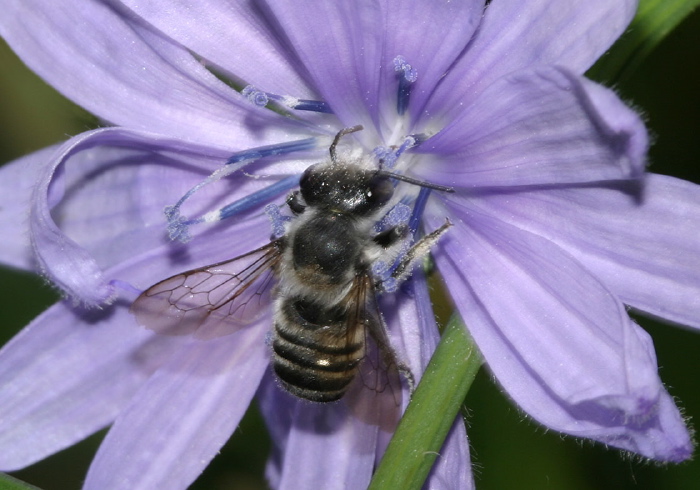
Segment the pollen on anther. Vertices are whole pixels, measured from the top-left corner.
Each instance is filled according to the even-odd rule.
[[[410,65],[403,56],[398,55],[394,59],[394,70],[398,73],[400,73],[403,79],[410,83],[414,83],[418,79],[418,74],[417,70]]]
[[[402,203],[399,203],[391,209],[384,217],[381,222],[382,225],[387,228],[394,227],[400,225],[407,224],[411,216],[412,211],[411,207]]]
[[[285,233],[285,222],[289,222],[291,217],[283,216],[280,211],[279,206],[273,203],[271,203],[264,207],[264,211],[267,215],[271,222],[273,230],[273,237],[278,238],[282,237]]]
[[[376,278],[385,278],[389,271],[389,264],[382,260],[377,260],[371,265],[372,275]]]

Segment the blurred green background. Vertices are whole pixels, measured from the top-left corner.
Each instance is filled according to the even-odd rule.
[[[696,460],[676,466],[662,466],[646,463],[612,450],[547,431],[529,420],[508,401],[483,370],[471,390],[465,404],[476,483],[480,490],[503,489],[700,489],[700,461]],[[686,19],[643,64],[634,77],[616,88],[623,98],[644,113],[655,140],[650,157],[652,171],[675,176],[700,183],[700,14],[700,10]],[[5,162],[96,126],[94,118],[60,96],[23,66],[6,45],[0,44],[0,102],[0,162]],[[694,419],[700,419],[700,334],[639,318],[639,322],[650,332],[655,341],[662,378],[692,424]],[[244,489],[265,488],[263,469],[269,443],[258,414],[252,409],[238,431],[192,489]],[[35,316],[57,299],[55,292],[38,277],[0,268],[0,341],[5,342]],[[13,475],[47,490],[78,489],[103,434],[99,434],[71,448]]]

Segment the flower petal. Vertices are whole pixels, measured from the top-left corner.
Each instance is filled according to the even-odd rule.
[[[204,0],[193,2],[182,0],[156,0],[143,3],[133,0],[123,0],[134,12],[179,43],[216,65],[220,69],[264,91],[304,98],[316,98],[315,94],[302,77],[298,62],[266,20],[262,12],[251,2],[228,3],[217,0]]]
[[[375,1],[351,2],[290,2],[275,0],[267,0],[267,6],[274,15],[321,96],[329,104],[344,126],[349,127],[358,124],[365,124],[365,131],[359,137],[376,141],[377,116],[379,108],[378,91],[384,32],[383,18],[380,6]]]
[[[426,367],[440,339],[439,331],[437,326],[423,272],[417,269],[408,281],[404,283],[396,294],[384,294],[380,299],[381,310],[395,349],[399,357],[411,370],[416,382],[419,382]],[[407,396],[404,405],[409,401]]]
[[[30,221],[30,235],[35,254],[42,272],[50,276],[51,280],[72,297],[92,305],[99,304],[112,298],[114,292],[111,286],[106,283],[100,267],[94,257],[84,248],[59,229],[52,215],[52,207],[63,198],[66,190],[60,186],[63,182],[59,179],[56,185],[52,186],[56,173],[60,176],[63,163],[83,148],[98,144],[118,143],[120,136],[133,136],[129,132],[118,129],[106,129],[85,133],[72,139],[65,144],[54,154],[51,162],[43,167],[39,180],[32,197]],[[80,225],[92,208],[82,208],[82,212],[73,219]],[[87,164],[89,170],[94,170],[95,165],[88,154],[88,159],[77,162]],[[104,195],[97,195],[102,204],[99,209],[109,206],[109,201],[105,202]],[[100,223],[93,231],[96,236],[103,236],[102,228]],[[110,163],[97,161],[97,167],[104,163]]]
[[[175,203],[179,197],[199,182],[218,162],[214,156],[203,154],[188,154],[184,147],[168,149],[169,141],[157,138],[147,139],[120,129],[105,129],[71,139],[51,162],[47,160],[47,174],[41,184],[42,189],[35,206],[37,214],[49,211],[53,222],[65,236],[91,253],[102,268],[108,268],[139,253],[161,246],[166,242],[166,222],[163,210],[166,205]],[[188,200],[187,211],[201,212],[202,201],[215,199],[208,188]]]
[[[483,0],[471,0],[456,2],[383,2],[367,1],[350,3],[332,2],[308,4],[293,4],[271,0],[268,4],[324,100],[328,102],[345,127],[365,123],[366,133],[360,137],[376,143],[378,137],[370,132],[377,129],[388,137],[396,130],[393,126],[395,120],[398,83],[393,63],[395,57],[401,55],[419,72],[419,80],[413,91],[412,112],[417,114],[437,82],[469,41],[479,21],[483,7]],[[442,29],[436,30],[434,25],[440,25]]]
[[[255,107],[209,72],[185,49],[145,26],[129,11],[99,0],[82,0],[78,9],[73,2],[65,0],[11,0],[5,3],[3,15],[0,19],[0,34],[32,69],[69,98],[111,123],[159,133],[220,148],[235,149],[251,147],[275,139],[281,141],[294,124],[274,112]]]
[[[281,489],[318,488],[331,489],[364,488],[368,486],[375,462],[378,427],[362,422],[352,414],[344,400],[331,404],[315,404],[298,399],[283,391],[271,379],[258,394],[261,398],[260,407],[270,428],[270,432],[277,447],[268,465],[267,474],[273,487]]]
[[[461,490],[470,490],[475,488],[472,471],[469,448],[464,420],[459,415],[455,421],[440,451],[426,483],[430,489],[438,490],[442,489],[449,490],[457,488]]]
[[[700,186],[671,177],[647,174],[641,194],[633,187],[603,187],[520,192],[482,196],[482,202],[514,225],[546,237],[570,252],[626,304],[660,317],[700,329],[700,236],[696,225],[700,222]]]
[[[542,68],[506,76],[489,87],[448,126],[420,146],[416,151],[441,156],[440,160],[426,157],[424,165],[416,165],[415,172],[431,182],[457,186],[505,186],[542,184],[547,185],[636,178],[643,173],[648,143],[645,128],[638,116],[623,104],[611,91],[562,69]]]
[[[87,140],[77,140],[65,157],[51,164],[57,169],[53,172],[49,194],[61,194],[61,199],[51,208],[51,215],[64,234],[93,254],[102,268],[107,268],[135,255],[167,243],[164,207],[173,204],[214,170],[221,167],[221,156],[203,154],[200,149],[157,138],[146,138],[118,129],[92,134]],[[235,200],[254,193],[270,184],[269,179],[254,179],[239,172],[219,184],[204,187],[190,197],[181,212],[193,218],[215,210]],[[285,197],[281,193],[277,198],[281,200]]]
[[[548,240],[485,215],[474,203],[449,202],[457,222],[443,242],[445,253],[437,255],[437,261],[455,301],[486,361],[508,393],[528,413],[542,423],[558,431],[593,439],[663,461],[678,461],[691,455],[692,445],[679,412],[663,400],[667,396],[657,375],[655,354],[648,334],[631,322],[622,304],[570,255]],[[440,222],[437,218],[430,218],[436,227]]]
[[[139,256],[157,249],[164,254],[172,253],[175,246],[167,238],[163,208],[169,204],[173,204],[188,190],[200,182],[224,160],[225,154],[180,142],[117,128],[110,128],[83,134],[68,141],[45,167],[39,183],[35,190],[30,223],[31,237],[41,269],[67,294],[87,304],[99,304],[110,299],[115,292],[101,272],[124,261],[138,260]],[[207,186],[187,201],[184,211],[198,216],[233,201],[239,192],[241,197],[269,185],[268,179],[252,179],[240,173],[227,181],[237,189],[235,194],[228,185]],[[209,241],[219,244],[226,238],[203,226],[203,233],[210,232]],[[228,244],[229,254],[225,259],[250,251]],[[263,237],[265,231],[261,228],[258,236]]]
[[[57,147],[49,147],[6,164],[0,168],[0,182],[4,183],[0,197],[0,234],[3,238],[0,242],[0,258],[4,264],[26,270],[36,270],[31,245],[29,239],[29,224],[27,216],[32,194],[44,164],[56,150]]]
[[[270,488],[275,489],[279,488],[283,477],[282,473],[287,439],[291,426],[297,400],[293,397],[283,393],[272,370],[268,371],[262,379],[257,395],[259,408],[264,418],[270,438],[273,442],[270,455],[267,462],[265,474]]]
[[[128,314],[125,299],[119,301],[103,310],[86,311],[68,307],[65,303],[58,304],[37,319],[0,352],[0,364],[9,368],[0,375],[0,395],[6,400],[17,400],[15,405],[4,404],[0,412],[0,448],[9,448],[0,452],[0,469],[14,469],[25,466],[74,443],[110,423],[154,370],[162,364],[179,344],[180,338],[159,336],[137,326],[133,316]],[[238,223],[216,240],[206,240],[191,249],[191,253],[177,259],[164,247],[145,253],[104,272],[104,277],[144,286],[181,270],[231,256],[237,252],[233,243],[247,251],[256,247],[265,239],[265,216]],[[30,434],[38,428],[46,438]],[[232,243],[231,236],[237,236],[238,240]]]
[[[230,335],[206,342],[193,339],[154,374],[135,397],[131,405],[120,413],[101,446],[88,473],[84,488],[89,489],[130,488],[184,488],[193,482],[232,434],[246,410],[268,365],[264,336],[267,330],[261,323]],[[270,324],[267,317],[263,323]]]
[[[427,108],[428,113],[445,115],[447,122],[460,113],[462,101],[471,99],[503,75],[534,65],[561,65],[581,74],[599,58],[622,33],[633,17],[637,6],[637,0],[624,0],[613,2],[602,0],[592,0],[584,3],[573,1],[549,0],[535,0],[524,2],[517,0],[498,0],[490,3],[474,39],[463,56],[447,75]]]
[[[398,86],[397,77],[392,60],[400,55],[418,72],[418,78],[411,88],[409,111],[416,123],[422,113],[422,109],[437,84],[462,52],[472,37],[482,17],[484,6],[484,0],[464,0],[457,2],[446,0],[436,0],[425,2],[407,2],[403,0],[391,0],[384,2],[379,2],[383,10],[385,37],[383,51],[383,63],[375,69],[381,70],[382,80],[378,86],[380,102],[391,103],[391,107],[385,107],[382,113],[384,117],[383,122],[395,121]],[[386,127],[387,136],[397,128]]]
[[[22,468],[75,443],[111,423],[141,385],[168,354],[170,346],[168,342],[152,344],[155,334],[138,328],[123,306],[100,312],[81,313],[68,307],[65,303],[58,303],[36,319],[0,351],[0,397],[3,401],[0,410],[0,468],[5,471]]]

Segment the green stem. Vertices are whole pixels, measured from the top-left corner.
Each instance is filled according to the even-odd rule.
[[[638,10],[629,28],[604,56],[586,73],[588,77],[606,84],[618,84],[631,77],[639,66],[661,41],[686,17],[700,4],[700,0],[640,0]]]
[[[421,488],[431,469],[442,447],[443,443],[459,412],[465,397],[482,363],[481,357],[458,315],[454,314],[448,323],[443,333],[442,338],[423,376],[375,474],[369,488],[373,490]]]
[[[24,482],[6,474],[0,472],[0,490],[40,490],[39,488]]]

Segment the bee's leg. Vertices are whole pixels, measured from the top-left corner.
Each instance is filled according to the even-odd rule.
[[[401,258],[390,276],[399,283],[406,279],[410,274],[416,262],[425,256],[452,224],[448,218],[443,225],[429,234],[424,236],[413,245]]]
[[[408,366],[402,362],[398,362],[397,367],[399,373],[403,376],[407,383],[409,390],[409,396],[412,396],[416,386],[414,375]]]
[[[387,326],[374,297],[370,300],[372,307],[366,310],[367,316],[365,323],[366,331],[375,344],[372,349],[372,343],[368,342],[369,348],[367,356],[371,359],[370,365],[374,367],[375,372],[385,373],[387,377],[386,384],[394,396],[397,405],[401,404],[399,395],[401,382],[399,377],[403,377],[409,389],[409,394],[412,394],[415,388],[415,378],[409,366],[401,360],[392,346],[387,333]],[[366,386],[384,390],[376,382]]]

